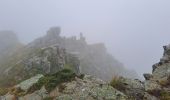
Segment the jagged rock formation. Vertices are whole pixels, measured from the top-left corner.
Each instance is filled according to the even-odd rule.
[[[32,99],[41,100],[79,100],[81,99],[86,100],[139,100],[170,100],[170,52],[170,45],[166,46],[164,46],[164,54],[159,63],[153,65],[153,70],[152,74],[143,74],[146,79],[146,80],[142,82],[142,81],[135,79],[136,80],[124,78],[123,77],[113,78],[113,79],[109,85],[105,82],[97,78],[91,77],[93,76],[85,75],[86,76],[79,74],[80,75],[73,74],[77,72],[73,70],[74,73],[68,70],[60,71],[56,74],[51,74],[53,75],[47,76],[39,75],[20,83],[21,84],[17,85],[10,91],[5,95],[0,97],[3,100],[11,100],[15,99],[24,100],[34,100]],[[45,50],[48,56],[49,52]]]

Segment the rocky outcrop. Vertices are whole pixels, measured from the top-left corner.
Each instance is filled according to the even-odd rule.
[[[170,50],[169,46],[164,46],[164,53],[163,57],[160,61],[159,63],[153,65],[153,70],[152,74],[144,74],[144,76],[146,80],[145,81],[141,81],[137,79],[131,79],[120,77],[116,78],[118,77],[113,78],[110,84],[107,83],[97,78],[93,77],[89,75],[85,75],[85,76],[80,74],[78,75],[71,73],[67,70],[63,71],[62,70],[60,74],[52,74],[52,76],[45,76],[45,78],[41,78],[37,83],[37,78],[35,77],[32,78],[23,82],[16,86],[12,93],[9,92],[9,93],[4,96],[1,97],[2,100],[12,100],[13,98],[21,100],[35,100],[33,99],[40,100],[46,99],[55,100],[82,100],[80,99],[87,100],[169,100],[170,98],[170,73],[169,71],[170,67],[170,63],[169,61],[170,57],[170,53],[169,55]],[[48,49],[42,49],[47,52],[44,54],[48,55],[49,54]],[[24,92],[26,94],[21,94],[25,91],[29,91],[28,90],[33,92]],[[18,96],[15,92],[19,92]],[[38,86],[40,88],[38,88],[34,86]],[[44,80],[46,80],[45,82],[44,84]]]
[[[169,92],[170,88],[170,45],[166,45],[168,46],[163,46],[164,50],[163,57],[159,60],[161,61],[153,65],[153,69],[152,74],[144,74],[145,80],[146,78],[145,85],[145,90],[152,95],[153,95],[162,100],[169,100],[170,98],[170,90]]]
[[[145,79],[146,80],[142,82],[138,80],[134,80],[120,77],[121,78],[116,78],[112,80],[111,85],[115,88],[116,88],[122,92],[136,100],[170,100],[170,45],[169,45],[162,47],[164,48],[164,52],[163,57],[159,60],[161,61],[153,65],[153,69],[152,74],[147,73],[143,75]]]

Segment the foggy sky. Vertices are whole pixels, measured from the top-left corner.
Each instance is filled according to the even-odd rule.
[[[136,70],[140,75],[145,72],[151,72],[152,65],[157,62],[158,62],[163,52],[162,46],[166,44],[170,43],[170,0],[0,0],[0,30],[12,30],[19,34],[21,40],[25,43],[27,43],[36,38],[45,34],[49,27],[54,26],[62,26],[62,35],[77,35],[82,31],[86,37],[89,43],[100,42],[106,43],[108,49],[110,53],[111,53],[128,68]]]

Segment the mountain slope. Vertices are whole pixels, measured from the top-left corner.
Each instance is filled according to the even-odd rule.
[[[8,60],[10,56],[12,56],[14,52],[16,52],[18,49],[22,47],[22,45],[19,41],[16,34],[14,32],[10,31],[0,31],[0,63],[2,63]],[[0,73],[3,69],[4,70],[1,65],[0,67]]]

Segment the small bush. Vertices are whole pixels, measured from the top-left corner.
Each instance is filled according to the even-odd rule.
[[[63,92],[63,90],[67,87],[65,85],[61,84],[60,83],[58,90],[59,88],[59,92]]]
[[[42,100],[53,100],[55,98],[51,97],[47,97]]]
[[[53,90],[56,86],[61,84],[61,83],[70,81],[74,79],[76,75],[72,70],[68,69],[64,69],[54,74],[50,75],[45,75],[47,76],[40,78],[42,79],[38,79],[40,80],[29,89],[28,93],[31,93],[37,90],[40,90],[42,86],[45,86],[46,90],[49,92]]]
[[[147,91],[148,93],[156,97],[160,97],[161,95],[161,90],[155,89],[151,91]]]
[[[25,91],[20,88],[17,88],[15,87],[10,89],[9,93],[18,97],[19,96],[23,96],[27,93]]]
[[[45,84],[45,86],[47,90],[47,91],[51,91],[53,89],[58,85],[64,82],[66,82],[70,81],[75,78],[76,75],[72,70],[68,69],[62,69],[64,70],[57,72],[59,73],[53,74],[54,75],[50,76],[50,80],[49,78],[48,83]]]
[[[160,98],[162,100],[170,100],[170,92],[164,91],[163,91],[159,94],[161,95]]]
[[[122,83],[121,77],[113,77],[110,83],[111,86],[120,91],[124,91],[125,89],[123,82]]]
[[[78,76],[78,78],[83,79],[85,76],[85,74],[82,74]]]
[[[167,77],[169,78],[159,81],[161,82],[159,82],[161,86],[168,87],[170,86],[170,76]]]
[[[8,89],[6,88],[0,88],[0,96],[2,96],[8,93]]]

